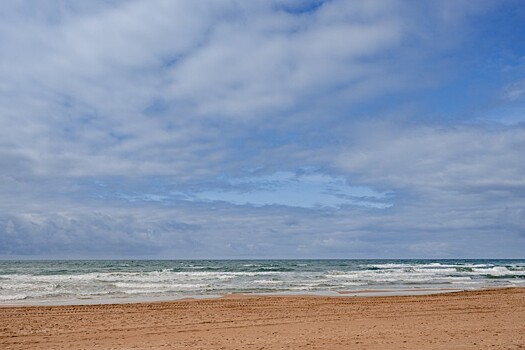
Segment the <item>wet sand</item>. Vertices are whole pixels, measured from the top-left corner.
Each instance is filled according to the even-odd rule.
[[[265,296],[232,296],[218,299],[149,303],[97,305],[18,307],[0,307],[0,349],[525,349],[525,287],[504,289],[415,296],[363,297]]]

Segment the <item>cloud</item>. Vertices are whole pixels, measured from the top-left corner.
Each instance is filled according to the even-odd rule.
[[[119,178],[80,182],[73,180],[50,178],[45,182],[28,179],[23,183],[14,181],[1,202],[2,216],[0,226],[4,256],[31,254],[39,256],[82,256],[83,252],[99,257],[128,256],[175,258],[287,258],[323,257],[328,258],[421,257],[520,257],[524,240],[525,189],[521,151],[525,137],[522,127],[467,125],[453,127],[369,122],[356,129],[346,146],[319,150],[333,165],[322,173],[311,169],[268,174],[265,169],[254,169],[243,177],[229,177],[202,182],[180,183],[168,177],[136,180]],[[385,206],[354,204],[355,200],[392,204]],[[324,206],[312,206],[314,199],[327,201]],[[396,195],[384,197],[383,190]],[[242,203],[265,204],[257,206]]]
[[[514,82],[506,87],[503,92],[502,97],[504,99],[510,101],[517,101],[522,99],[525,95],[525,80],[520,81]]]
[[[455,200],[448,203],[431,201],[400,201],[390,208],[381,210],[350,206],[339,209],[307,209],[278,206],[250,207],[216,202],[212,205],[199,203],[179,202],[169,205],[152,202],[119,203],[114,201],[83,201],[83,204],[54,201],[47,205],[7,215],[0,217],[1,256],[31,256],[61,258],[96,257],[105,258],[140,257],[178,259],[187,258],[371,258],[380,256],[386,258],[437,258],[521,257],[523,214],[515,207],[484,207],[485,203],[467,206]]]
[[[240,21],[235,20],[219,24],[211,34],[209,42],[192,55],[185,58],[171,69],[171,90],[176,99],[194,101],[198,112],[205,115],[247,119],[273,112],[288,110],[297,104],[301,99],[320,92],[329,93],[332,87],[366,80],[379,72],[365,59],[377,53],[396,46],[400,40],[402,32],[400,21],[387,14],[388,7],[379,7],[372,10],[366,6],[354,5],[350,6],[335,2],[323,4],[315,11],[298,16],[284,12],[274,12],[272,7],[260,8],[258,12],[253,12],[248,9],[241,9]],[[348,20],[355,17],[363,19],[358,24]]]
[[[0,217],[0,256],[7,256],[12,255],[25,257],[30,256],[61,257],[65,258],[97,256],[111,258],[133,255],[140,256],[151,256],[162,250],[166,234],[170,235],[170,244],[180,249],[187,248],[191,241],[188,234],[197,228],[191,225],[167,219],[160,222],[151,217],[144,220],[139,220],[140,214],[135,212],[134,215],[117,214],[113,212],[109,214],[95,211],[84,213],[66,211],[64,212],[27,213]]]
[[[422,81],[407,74],[408,69],[425,68],[426,57],[417,58],[408,53],[421,52],[428,48],[425,40],[415,39],[423,34],[445,36],[410,19],[410,10],[403,2],[391,1],[383,3],[334,1],[313,4],[307,11],[286,10],[300,5],[288,2],[250,2],[245,4],[233,1],[193,4],[182,1],[165,1],[97,2],[89,5],[78,2],[66,2],[8,5],[1,26],[0,42],[6,49],[0,55],[1,69],[0,124],[4,149],[17,153],[32,164],[32,172],[48,175],[67,173],[72,176],[167,175],[190,178],[215,175],[227,164],[241,160],[250,163],[249,154],[267,147],[268,134],[289,133],[300,127],[306,132],[317,129],[318,121],[351,121],[352,108],[389,91],[415,88]],[[239,140],[254,137],[253,130],[267,129],[266,135],[260,135],[257,148],[239,152],[234,146]],[[435,22],[437,29],[442,18],[429,15],[424,16]],[[405,41],[414,41],[411,47]]]
[[[153,0],[149,1],[99,1],[6,2],[0,4],[0,155],[0,256],[88,257],[139,256],[172,258],[213,257],[474,257],[520,256],[523,246],[524,171],[521,150],[525,148],[523,124],[476,124],[477,99],[465,117],[436,116],[428,101],[449,106],[443,95],[470,89],[459,83],[469,58],[478,57],[478,50],[465,51],[465,44],[483,41],[480,33],[491,32],[491,20],[499,7],[496,2],[440,1],[413,3],[398,1],[226,1],[198,2]],[[506,91],[507,104],[521,99],[518,75]],[[500,98],[503,83],[493,76],[490,86]]]
[[[525,169],[520,159],[522,150],[525,145],[525,129],[521,126],[445,126],[420,126],[400,127],[389,124],[373,123],[357,129],[353,147],[339,154],[336,166],[361,182],[369,182],[391,188],[407,189],[422,192],[434,190],[459,194],[475,193],[480,194],[488,194],[502,191],[511,196],[525,185],[522,174]]]
[[[406,126],[373,123],[356,130],[357,136],[353,144],[336,158],[336,167],[346,174],[355,183],[394,190],[396,194],[394,205],[397,214],[386,220],[379,230],[385,232],[405,231],[405,237],[410,236],[409,232],[417,232],[420,237],[426,237],[430,241],[411,245],[422,253],[429,247],[436,245],[436,252],[446,250],[444,244],[459,240],[478,245],[482,242],[493,242],[497,239],[509,240],[513,237],[521,242],[523,219],[522,213],[524,206],[525,183],[522,175],[525,170],[521,157],[521,150],[525,145],[525,129],[521,126],[483,126],[479,125],[445,126],[414,125]],[[456,243],[454,250],[461,250],[462,243]],[[431,238],[435,235],[440,238],[433,243]],[[450,238],[455,231],[458,237]]]

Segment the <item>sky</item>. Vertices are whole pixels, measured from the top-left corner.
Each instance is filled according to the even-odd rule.
[[[525,2],[517,0],[352,1],[348,0],[225,0],[195,1],[131,0],[83,1],[79,0],[0,1],[0,259],[108,259],[435,258],[525,258]]]

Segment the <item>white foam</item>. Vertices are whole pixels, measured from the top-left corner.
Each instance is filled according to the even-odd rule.
[[[8,295],[0,295],[0,301],[9,301],[24,300],[28,298],[28,295],[26,294],[12,294]]]
[[[168,294],[187,295],[214,293],[222,294],[234,291],[286,290],[293,291],[353,290],[360,288],[401,288],[410,286],[439,288],[448,285],[467,288],[490,286],[521,285],[525,284],[525,279],[512,277],[525,276],[525,264],[515,264],[508,268],[502,265],[463,263],[458,264],[433,262],[428,264],[418,263],[404,263],[362,264],[352,271],[352,266],[334,266],[328,271],[277,271],[280,267],[255,263],[243,264],[241,270],[253,268],[267,271],[221,271],[218,267],[215,271],[204,265],[183,266],[192,270],[178,271],[168,267],[151,271],[128,271],[112,272],[106,271],[69,274],[31,275],[29,270],[20,269],[21,273],[1,275],[0,302],[18,300],[60,300],[64,298],[89,298],[164,295]],[[315,264],[293,264],[289,266],[306,266]],[[42,269],[38,271],[51,273]]]

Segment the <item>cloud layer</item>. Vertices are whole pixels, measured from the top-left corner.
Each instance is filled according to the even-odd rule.
[[[521,37],[518,26],[525,12],[519,2],[428,1],[423,3],[396,1],[226,1],[194,2],[153,0],[149,1],[100,1],[8,2],[0,4],[0,165],[0,257],[162,257],[167,258],[266,257],[520,257],[525,246],[525,185],[523,93],[525,47],[513,39]]]

